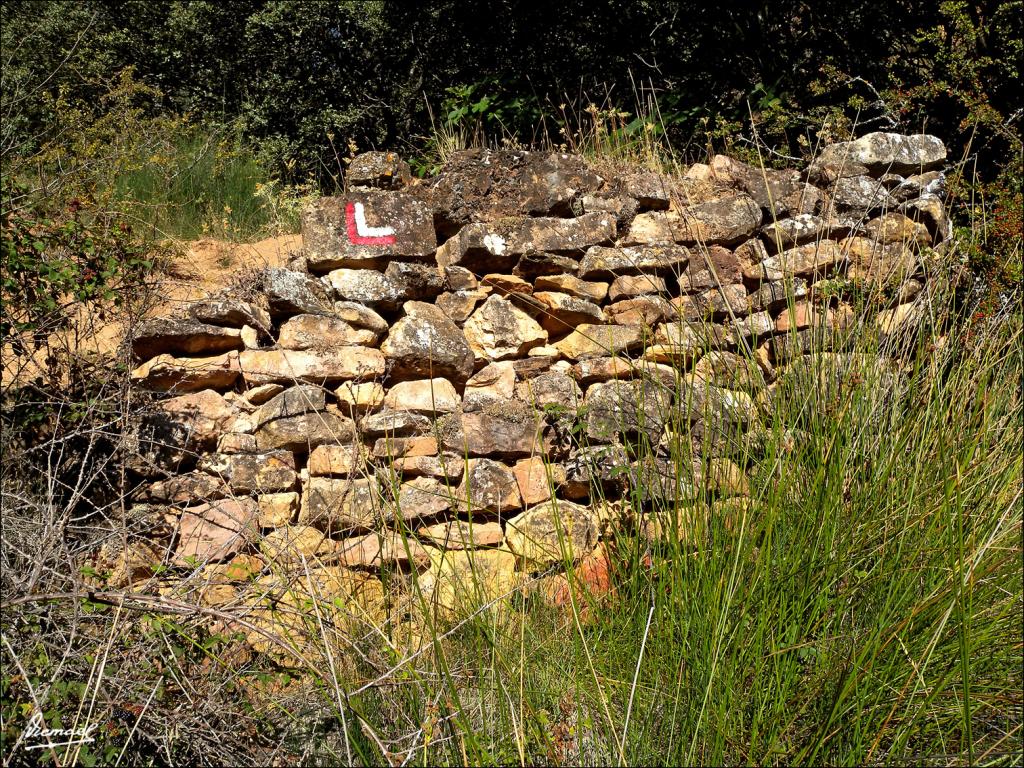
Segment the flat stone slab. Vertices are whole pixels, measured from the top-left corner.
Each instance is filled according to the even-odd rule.
[[[255,523],[258,513],[257,503],[251,499],[226,499],[193,507],[183,513],[179,522],[177,546],[173,562],[178,565],[188,565],[227,559],[237,552],[250,541],[255,530]]]
[[[232,299],[206,299],[191,304],[188,309],[190,316],[199,322],[216,325],[240,328],[245,325],[249,325],[267,333],[271,327],[271,319],[269,314],[265,309],[248,302]]]
[[[609,247],[595,246],[588,249],[579,266],[579,277],[585,280],[610,280],[622,275],[665,274],[681,271],[692,257],[687,247],[668,244],[659,244],[634,247]]]
[[[602,357],[637,350],[643,345],[644,331],[643,326],[617,325],[604,325],[582,324],[576,330],[554,345],[564,357],[574,361],[589,357]]]
[[[385,371],[385,360],[380,351],[369,347],[350,346],[319,350],[245,350],[238,356],[243,375],[247,382],[256,383],[302,381],[320,384],[350,380],[365,379],[383,375]]]
[[[310,413],[273,420],[261,426],[256,432],[257,448],[262,451],[281,449],[301,453],[306,453],[323,444],[346,444],[352,441],[356,434],[355,425],[352,419],[333,412],[328,411],[321,413]]]
[[[451,550],[472,549],[482,547],[493,547],[501,544],[505,535],[500,524],[495,522],[482,522],[474,524],[466,521],[456,520],[423,527],[417,531],[418,535],[435,546]]]
[[[132,335],[131,345],[133,354],[140,359],[152,358],[162,354],[211,355],[232,350],[242,349],[243,345],[239,330],[205,323],[189,318],[159,318],[142,321],[137,327]]]
[[[133,370],[130,375],[132,383],[143,388],[156,391],[173,391],[179,393],[195,392],[208,389],[225,389],[233,385],[239,375],[238,353],[233,351],[216,357],[206,358],[177,358],[168,354],[159,355]]]

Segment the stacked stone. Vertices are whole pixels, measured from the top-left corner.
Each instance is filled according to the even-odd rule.
[[[184,317],[145,321],[133,335],[132,349],[142,364],[131,374],[138,387],[168,394],[143,421],[136,470],[155,479],[146,485],[147,502],[172,511],[174,565],[235,561],[240,557],[286,562],[301,556],[347,569],[410,568],[422,571],[440,603],[454,603],[460,578],[472,572],[501,593],[523,575],[589,556],[617,517],[615,499],[630,494],[633,508],[687,509],[707,499],[746,495],[748,480],[736,460],[753,452],[777,368],[812,349],[838,347],[858,317],[836,297],[836,279],[861,281],[893,303],[875,319],[886,334],[914,323],[929,289],[922,272],[950,231],[941,200],[945,149],[935,137],[874,134],[830,147],[803,173],[757,169],[721,155],[675,179],[644,171],[605,181],[573,155],[478,151],[460,153],[434,180],[413,185],[407,166],[391,153],[357,157],[349,170],[347,195],[314,202],[303,216],[304,253],[291,269],[268,269],[247,296],[198,301]],[[683,515],[670,526],[671,535],[701,537],[695,516]],[[670,535],[663,523],[641,522],[650,535]]]

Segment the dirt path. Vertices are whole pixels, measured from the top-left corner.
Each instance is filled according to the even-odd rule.
[[[147,316],[175,316],[183,305],[211,295],[244,278],[245,274],[265,267],[285,265],[293,253],[301,249],[301,235],[278,236],[253,243],[231,243],[207,239],[191,242],[157,275],[154,290],[156,301]],[[70,329],[52,334],[49,339],[49,351],[56,351],[60,354],[74,354],[93,359],[112,356],[123,340],[124,328],[121,322],[95,305],[79,305]],[[8,344],[2,349],[2,386],[6,387],[18,381],[28,381],[46,373],[47,349],[43,348],[30,358],[16,356]]]

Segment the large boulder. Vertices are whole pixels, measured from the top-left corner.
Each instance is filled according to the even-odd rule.
[[[558,464],[546,462],[543,457],[535,456],[518,461],[513,468],[513,470],[523,502],[527,505],[537,504],[548,500],[566,480],[565,468]]]
[[[405,301],[412,300],[432,299],[443,291],[444,280],[440,272],[434,267],[422,264],[399,262],[391,262],[383,273],[369,269],[336,269],[328,272],[327,279],[340,299],[384,311],[397,310]]]
[[[437,249],[436,262],[443,268],[461,267],[475,273],[491,272],[509,269],[516,264],[519,254],[513,253],[507,245],[518,225],[518,220],[505,220],[489,224],[481,223],[468,224],[462,228]]]
[[[388,407],[376,413],[363,416],[359,421],[359,429],[363,436],[369,438],[386,437],[390,438],[422,434],[429,431],[433,422],[429,415],[405,410],[395,410]]]
[[[220,394],[210,389],[176,397],[160,402],[154,410],[154,415],[159,416],[159,420],[174,424],[183,435],[187,435],[187,445],[198,451],[211,450],[216,444],[217,438],[221,433],[230,431],[239,414],[239,409],[230,403]]]
[[[357,302],[347,301],[338,301],[333,304],[333,316],[347,323],[354,328],[372,331],[379,336],[387,332],[390,324],[376,312]]]

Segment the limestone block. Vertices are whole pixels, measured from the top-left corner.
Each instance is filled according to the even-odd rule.
[[[174,556],[174,564],[179,565],[229,559],[252,539],[258,512],[257,503],[251,499],[225,499],[200,505],[186,510],[182,513],[178,527],[178,542]]]
[[[300,495],[292,490],[287,492],[267,493],[258,496],[258,525],[262,528],[277,528],[288,525],[291,523],[299,509],[300,503]]]
[[[547,462],[542,457],[532,457],[515,462],[513,471],[522,500],[527,506],[544,502],[551,498],[553,489],[556,491],[567,480],[564,468],[560,464]]]
[[[302,350],[343,346],[375,346],[378,340],[378,334],[368,329],[355,327],[337,317],[322,315],[301,314],[291,318],[281,325],[278,342],[284,350]]]
[[[147,359],[166,354],[187,355],[213,355],[224,352],[242,349],[243,345],[239,329],[203,323],[191,318],[158,318],[141,321],[131,334],[131,346],[133,355],[140,359]]]
[[[634,235],[634,230],[641,226],[636,222],[644,216],[666,216],[652,213],[637,216],[629,235],[623,242],[623,247],[608,247],[596,246],[588,249],[580,263],[578,276],[585,280],[609,280],[621,275],[666,274],[682,271],[690,259],[690,251],[684,246],[674,245],[672,239],[654,238],[650,239],[640,238]]]
[[[495,513],[505,517],[522,508],[523,504],[514,473],[500,462],[485,458],[468,460],[463,479],[456,492],[456,502],[461,511],[475,513]]]
[[[303,246],[309,268],[317,273],[345,267],[365,268],[381,265],[392,259],[424,259],[433,255],[437,245],[432,212],[423,202],[403,191],[351,192],[344,197],[320,198],[309,205],[302,213]]]
[[[509,548],[517,555],[533,564],[546,565],[562,561],[578,561],[593,551],[597,543],[598,531],[592,511],[587,507],[563,500],[553,500],[532,508],[508,521],[506,529],[506,538]]]
[[[226,389],[232,386],[240,375],[239,352],[232,351],[215,357],[199,358],[176,358],[168,354],[159,355],[131,371],[130,379],[133,384],[142,388],[157,391],[187,393],[210,389]]]
[[[224,480],[232,492],[241,494],[283,492],[292,490],[296,486],[297,478],[294,455],[290,451],[278,450],[261,453],[247,454],[217,454],[205,456],[200,459],[199,466],[201,470]]]
[[[375,188],[384,189],[399,189],[409,185],[412,179],[410,165],[393,152],[372,151],[362,153],[352,158],[346,170],[345,178],[349,189]]]
[[[458,520],[422,527],[417,531],[417,535],[437,547],[450,550],[474,549],[500,546],[504,539],[504,533],[501,525],[496,522],[476,522]]]
[[[535,321],[504,298],[492,294],[467,320],[464,327],[465,338],[477,360],[496,361],[524,356],[532,347],[546,344],[549,334]]]
[[[746,276],[753,280],[782,280],[796,276],[807,278],[824,277],[834,272],[845,263],[847,256],[838,244],[829,239],[792,248],[767,258],[745,271]]]
[[[557,274],[555,275],[543,275],[536,278],[534,285],[536,291],[549,291],[562,293],[599,304],[607,297],[609,288],[608,283],[583,280],[572,274]]]
[[[306,453],[323,444],[346,444],[355,439],[356,433],[355,423],[352,419],[330,410],[320,413],[311,413],[272,420],[258,428],[256,432],[257,447],[262,451],[283,449],[298,453]]]
[[[420,302],[407,302],[404,307],[406,315],[393,325],[389,334],[382,344],[380,349],[386,359],[392,366],[392,377],[411,379],[441,377],[457,383],[463,383],[473,372],[474,353],[462,332],[438,307]]]
[[[532,455],[542,450],[540,437],[542,422],[538,412],[522,403],[513,400],[486,407],[479,411],[452,414],[438,422],[442,449],[461,455],[517,458]]]
[[[303,525],[312,525],[327,530],[372,529],[387,518],[386,509],[379,482],[374,478],[344,478],[310,477],[309,481],[304,483],[301,507],[298,522]]]
[[[565,338],[554,344],[564,357],[575,361],[589,357],[601,357],[632,352],[638,350],[644,343],[644,328],[639,325],[601,325],[583,324]]]
[[[663,294],[667,292],[667,288],[664,278],[653,275],[623,275],[615,278],[608,291],[608,299],[612,302],[650,294]]]
[[[236,299],[208,299],[195,302],[188,306],[188,312],[191,317],[202,323],[239,328],[246,325],[254,327],[264,334],[269,333],[271,327],[271,319],[269,314],[265,309],[249,302]]]
[[[319,314],[330,314],[334,308],[330,290],[326,283],[303,272],[278,268],[267,268],[263,275],[263,289],[268,299],[271,317],[278,318],[302,313]]]
[[[378,377],[384,374],[386,367],[384,355],[376,349],[359,346],[349,346],[312,350],[245,350],[238,355],[243,377],[247,382],[256,383],[300,381],[321,384]]]
[[[457,410],[461,404],[461,399],[451,382],[443,378],[434,378],[401,382],[393,386],[385,395],[383,405],[388,408],[426,414],[447,413]]]
[[[330,444],[319,445],[310,452],[307,464],[308,474],[312,477],[320,476],[335,477],[361,474],[364,470],[366,461],[365,450],[359,443],[352,443],[348,445]]]

